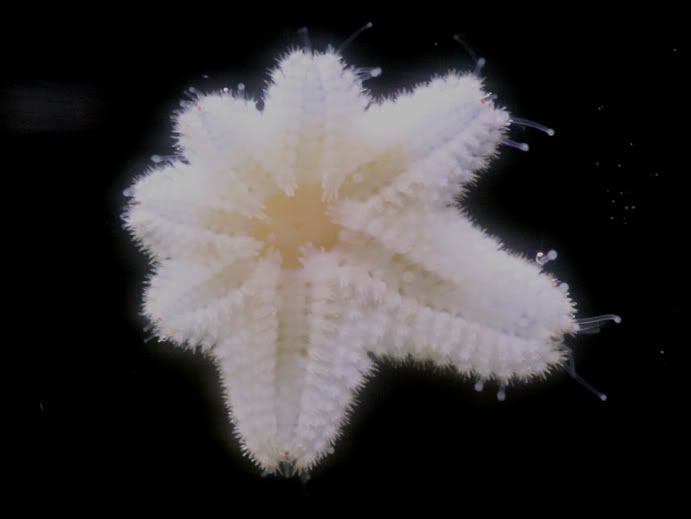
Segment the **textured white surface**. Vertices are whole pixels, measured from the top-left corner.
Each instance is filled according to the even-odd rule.
[[[510,254],[454,207],[454,197],[496,153],[510,116],[490,100],[477,77],[453,72],[391,99],[376,103],[367,95],[355,70],[346,66],[335,52],[316,54],[294,51],[285,56],[271,75],[262,112],[251,102],[227,92],[202,96],[178,115],[176,128],[183,160],[160,166],[134,183],[125,225],[152,258],[154,273],[146,290],[144,307],[159,336],[181,345],[200,346],[217,360],[242,448],[265,470],[306,471],[329,452],[372,365],[369,353],[400,358],[410,356],[456,367],[460,373],[507,383],[539,375],[564,362],[561,338],[577,330],[572,301],[535,262]]]

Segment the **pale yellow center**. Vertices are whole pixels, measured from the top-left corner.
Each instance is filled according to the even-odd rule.
[[[326,204],[321,200],[322,192],[320,186],[315,184],[301,185],[291,197],[281,192],[269,197],[264,201],[266,220],[256,220],[252,230],[252,236],[273,245],[282,255],[284,267],[296,269],[301,267],[300,256],[300,247],[311,243],[315,248],[328,250],[337,242],[340,226],[332,222],[326,214]]]

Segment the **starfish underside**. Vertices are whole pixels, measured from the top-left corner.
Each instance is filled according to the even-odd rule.
[[[331,50],[319,55],[295,50],[284,57],[273,72],[261,112],[244,96],[226,92],[202,96],[176,116],[181,158],[158,167],[134,183],[125,224],[152,260],[154,271],[146,290],[144,309],[160,337],[209,352],[215,360],[223,380],[236,432],[245,452],[266,471],[306,472],[332,449],[357,394],[372,369],[372,355],[427,360],[456,368],[460,373],[503,382],[539,376],[564,362],[563,335],[577,331],[571,299],[539,265],[504,250],[499,242],[474,226],[458,205],[458,196],[496,153],[510,119],[508,113],[493,103],[476,76],[452,72],[390,99],[373,102],[362,86],[362,78]]]

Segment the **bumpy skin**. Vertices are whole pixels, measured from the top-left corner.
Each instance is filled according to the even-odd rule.
[[[176,130],[183,159],[153,170],[134,183],[125,225],[152,258],[154,273],[146,290],[144,310],[161,337],[182,345],[200,347],[216,358],[242,447],[262,469],[292,473],[306,471],[330,451],[356,397],[372,368],[369,353],[396,358],[411,357],[456,367],[459,373],[506,382],[542,375],[564,361],[560,338],[577,330],[571,300],[537,264],[504,251],[500,243],[473,225],[456,207],[455,198],[496,153],[510,116],[488,98],[478,77],[453,72],[391,99],[375,102],[363,90],[361,78],[332,51],[317,55],[294,50],[281,60],[265,93],[265,109],[231,93],[206,94],[178,115]],[[303,199],[307,221],[287,230],[285,220],[300,212]],[[300,231],[304,223],[315,230]]]

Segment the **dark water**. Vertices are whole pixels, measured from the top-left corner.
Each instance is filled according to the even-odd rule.
[[[39,443],[30,449],[39,463],[28,471],[29,484],[64,500],[194,495],[211,504],[255,503],[258,496],[298,495],[380,499],[388,504],[420,498],[457,501],[459,513],[476,510],[546,511],[554,516],[569,510],[635,509],[643,503],[667,507],[678,494],[674,482],[687,446],[682,417],[688,413],[681,357],[688,341],[682,330],[686,277],[686,155],[688,128],[682,79],[690,63],[678,12],[603,14],[597,10],[502,11],[493,6],[471,9],[461,5],[432,11],[372,12],[340,4],[335,13],[281,14],[270,11],[238,18],[228,12],[193,14],[180,10],[146,16],[140,13],[95,14],[85,21],[32,22],[28,31],[8,36],[0,97],[1,136],[10,159],[3,173],[18,189],[6,188],[6,203],[22,226],[16,249],[41,288],[31,286],[21,310],[30,320],[28,345],[39,354],[30,381],[40,389],[30,411],[38,413]],[[136,313],[146,264],[119,228],[124,186],[149,163],[149,155],[171,152],[169,115],[190,85],[200,90],[245,83],[247,93],[258,95],[276,52],[301,43],[294,30],[309,25],[314,47],[341,41],[369,19],[376,27],[361,36],[344,52],[348,60],[362,66],[382,66],[384,75],[368,83],[377,95],[405,87],[449,68],[472,68],[472,60],[451,37],[457,31],[486,60],[487,87],[514,113],[557,129],[556,137],[516,129],[511,137],[531,144],[528,154],[507,147],[471,193],[466,204],[478,223],[524,254],[555,248],[560,256],[549,269],[569,285],[583,315],[617,312],[624,322],[572,341],[581,375],[610,397],[603,404],[562,372],[543,382],[508,390],[506,402],[496,402],[492,385],[477,395],[470,381],[419,367],[383,367],[361,395],[361,402],[335,453],[314,472],[309,483],[258,478],[252,466],[240,457],[225,414],[219,383],[209,361],[165,344],[147,343]]]

